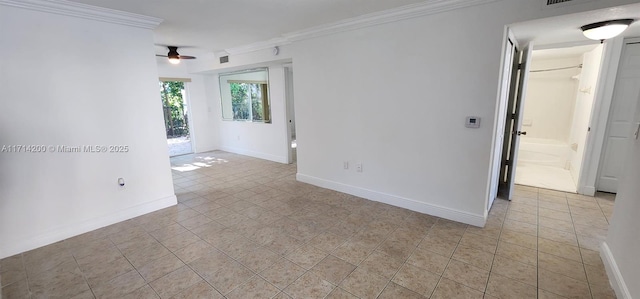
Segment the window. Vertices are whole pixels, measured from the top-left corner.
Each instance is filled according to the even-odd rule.
[[[245,121],[271,123],[270,112],[268,73],[267,69],[252,70],[220,75],[220,86],[222,105],[222,116],[224,120]]]

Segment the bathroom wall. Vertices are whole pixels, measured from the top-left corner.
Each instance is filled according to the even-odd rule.
[[[603,45],[598,45],[596,48],[588,52],[583,55],[583,66],[579,82],[579,86],[576,98],[574,112],[569,140],[569,143],[574,145],[570,154],[570,168],[571,174],[575,182],[578,182],[584,155],[584,148],[588,137],[588,133],[596,91],[596,87],[600,70],[603,49]]]
[[[579,68],[544,72],[534,72],[530,73],[524,105],[524,112],[522,130],[528,132],[524,139],[530,138],[551,139],[562,142],[567,143],[571,133],[573,113],[575,105],[578,81],[571,78],[581,72]],[[559,68],[578,65],[583,62],[580,56],[552,59],[538,58],[534,55],[531,65],[531,70],[537,70]]]

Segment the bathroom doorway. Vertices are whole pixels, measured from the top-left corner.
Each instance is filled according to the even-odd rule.
[[[601,43],[571,47],[540,49],[534,49],[528,79],[522,122],[522,133],[517,159],[516,184],[576,193],[586,147],[596,87],[600,72],[603,49]]]

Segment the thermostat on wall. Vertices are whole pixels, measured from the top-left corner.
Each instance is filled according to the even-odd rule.
[[[465,127],[470,128],[479,128],[480,126],[480,117],[471,116],[466,118]]]

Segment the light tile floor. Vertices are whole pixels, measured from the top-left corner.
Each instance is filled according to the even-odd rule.
[[[2,298],[329,298],[613,298],[598,252],[598,244],[604,239],[613,205],[612,196],[601,195],[596,198],[519,186],[512,202],[496,200],[485,228],[478,228],[295,182],[296,165],[285,165],[223,152],[213,153],[183,156],[172,159],[175,189],[179,199],[179,205],[100,229],[0,261]]]

